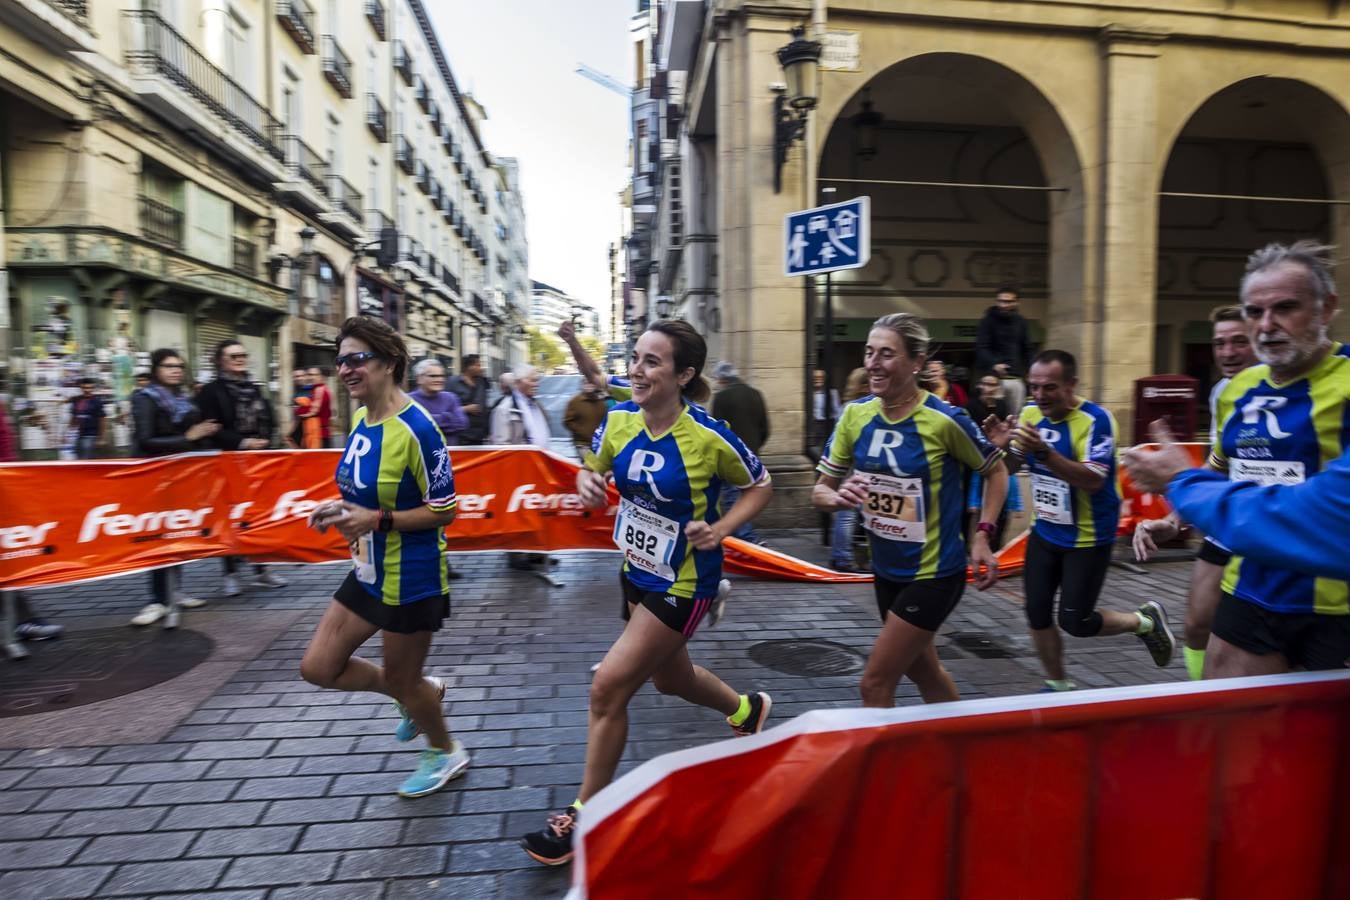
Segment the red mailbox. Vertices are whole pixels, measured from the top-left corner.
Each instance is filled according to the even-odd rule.
[[[1178,441],[1194,442],[1196,433],[1198,380],[1187,375],[1157,375],[1139,379],[1135,382],[1134,403],[1134,431],[1133,440],[1137,443],[1150,440],[1149,423],[1158,418],[1166,419],[1172,433]]]

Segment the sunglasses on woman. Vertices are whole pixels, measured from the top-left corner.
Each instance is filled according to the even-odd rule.
[[[378,358],[378,354],[370,351],[361,351],[337,355],[335,359],[335,365],[339,368],[346,366],[353,368],[358,368],[364,365],[371,360]]]

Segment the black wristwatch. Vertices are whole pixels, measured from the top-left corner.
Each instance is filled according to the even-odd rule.
[[[384,509],[379,510],[378,531],[384,533],[392,531],[393,527],[393,515],[391,511]]]

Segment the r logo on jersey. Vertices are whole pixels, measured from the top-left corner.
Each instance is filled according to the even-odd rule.
[[[1287,403],[1287,398],[1280,396],[1253,396],[1242,408],[1243,425],[1257,425],[1264,416],[1266,428],[1272,438],[1283,439],[1290,437],[1290,433],[1282,430],[1275,411],[1285,407]]]
[[[1054,429],[1048,428],[1039,428],[1038,430],[1042,440],[1048,444],[1054,444],[1059,440],[1060,432]]]
[[[363,489],[368,486],[362,481],[359,467],[361,459],[367,455],[373,446],[369,438],[362,434],[356,433],[352,437],[343,460],[343,467],[350,467],[352,480],[357,488]]]
[[[893,450],[902,446],[904,436],[900,432],[883,429],[878,429],[873,432],[867,455],[874,458],[884,454],[888,467],[894,474],[901,475],[905,474],[895,459]]]
[[[663,469],[665,462],[664,457],[652,451],[644,450],[636,450],[633,455],[629,465],[627,476],[629,481],[645,481],[653,496],[664,502],[671,502],[669,498],[663,496],[657,487],[654,475]]]

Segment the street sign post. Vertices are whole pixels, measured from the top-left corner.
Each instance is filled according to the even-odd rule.
[[[789,276],[822,274],[865,266],[870,258],[870,197],[863,196],[846,201],[790,213],[785,216],[785,274]]]
[[[788,276],[825,274],[824,329],[820,366],[824,373],[823,398],[823,416],[831,429],[838,412],[833,403],[833,345],[832,272],[865,266],[870,258],[870,197],[862,196],[849,200],[791,213],[785,216],[784,245],[784,272]],[[810,362],[808,358],[808,400],[810,396]],[[809,403],[806,415],[814,417],[814,407]],[[808,336],[812,324],[807,321]]]

